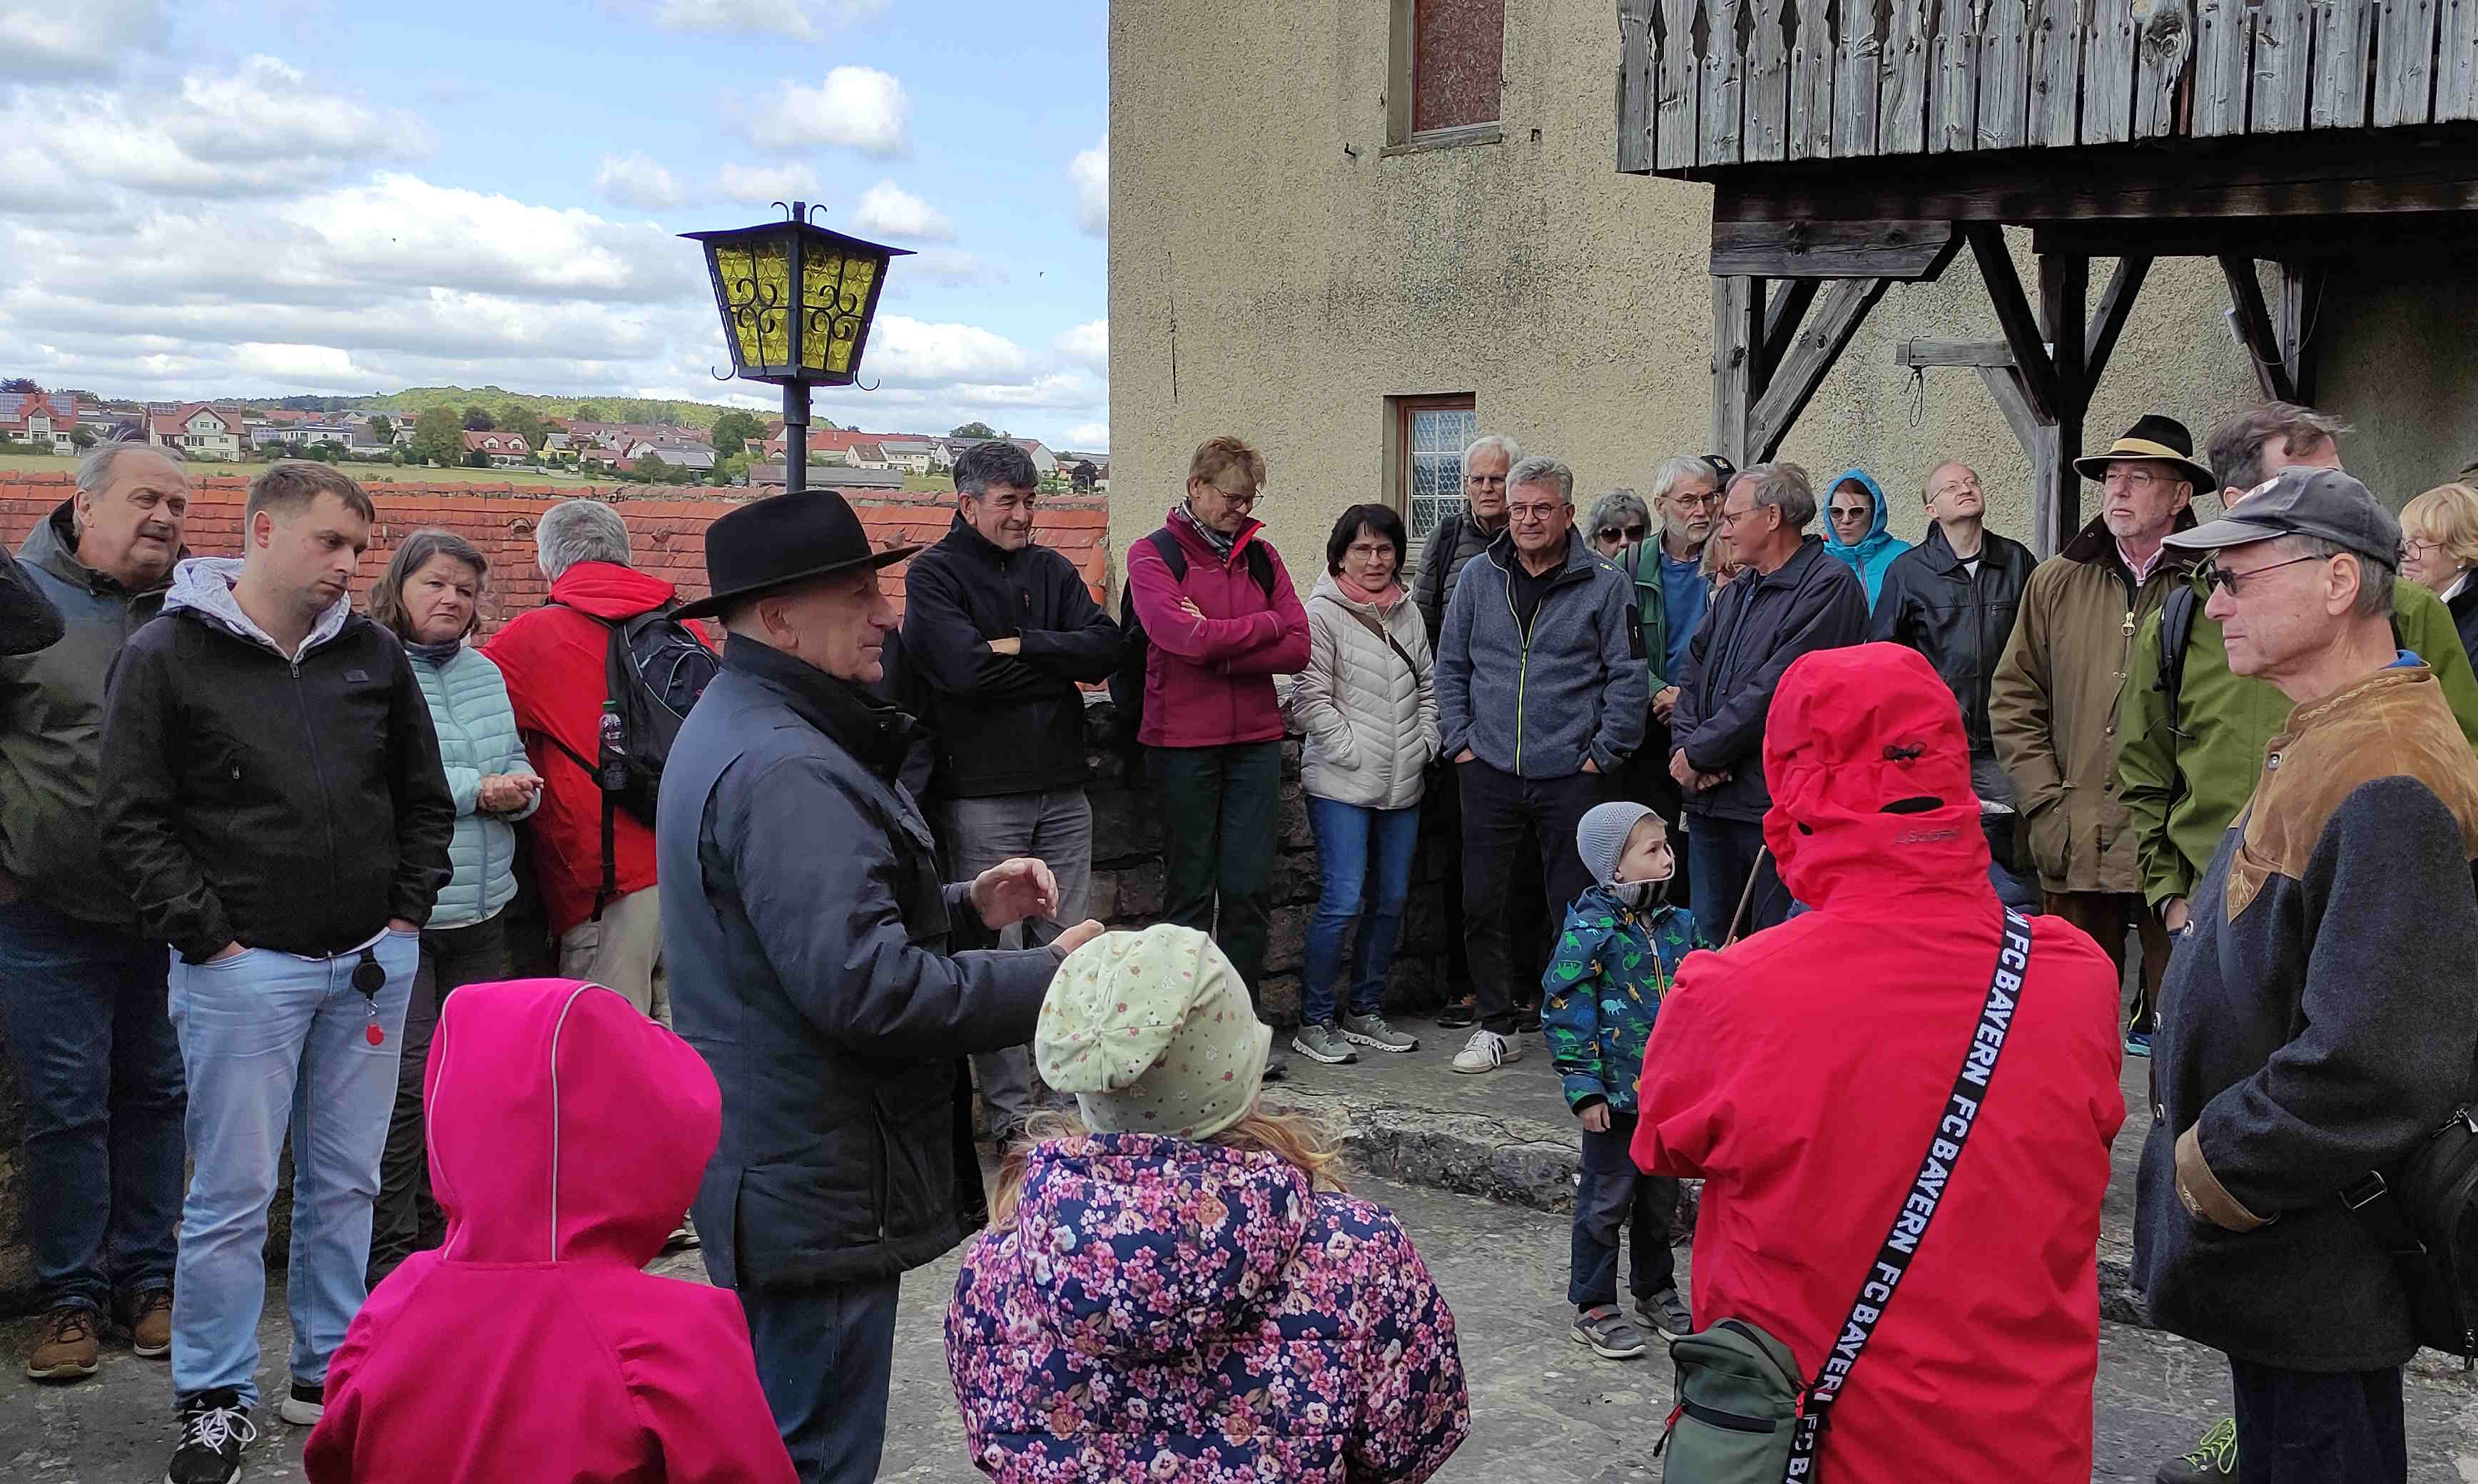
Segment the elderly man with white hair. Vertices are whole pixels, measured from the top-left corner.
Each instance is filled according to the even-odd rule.
[[[501,670],[533,767],[545,780],[540,808],[529,822],[541,891],[559,951],[559,973],[614,988],[645,1014],[670,1022],[663,959],[654,832],[629,809],[613,807],[596,779],[608,649],[615,627],[676,604],[674,586],[632,567],[629,532],[617,511],[599,501],[574,498],[545,511],[535,533],[539,567],[549,584],[549,603],[507,623],[483,651]]]

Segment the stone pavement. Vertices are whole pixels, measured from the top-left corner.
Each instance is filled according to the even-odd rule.
[[[1661,1360],[1604,1362],[1570,1342],[1563,1295],[1567,1247],[1565,1219],[1539,1210],[1360,1177],[1353,1189],[1398,1211],[1456,1315],[1476,1416],[1472,1438],[1439,1476],[1447,1484],[1611,1484],[1658,1478],[1650,1451],[1671,1399],[1669,1369]],[[0,1479],[12,1484],[148,1484],[159,1478],[171,1437],[167,1371],[162,1363],[136,1360],[123,1349],[108,1351],[101,1378],[57,1390],[0,1376]],[[2161,1334],[2110,1323],[2102,1331],[2094,1480],[2147,1481],[2159,1459],[2186,1445],[2227,1407],[2226,1367],[2216,1355]],[[942,1316],[957,1260],[951,1256],[907,1278],[899,1322],[884,1480],[919,1484],[977,1479],[965,1457],[943,1354]],[[2430,1358],[2412,1371],[2409,1408],[2414,1484],[2471,1484],[2478,1479],[2478,1385]],[[300,1479],[300,1431],[273,1422],[244,1470],[247,1481]],[[261,1371],[262,1389],[279,1387],[285,1329],[280,1288],[271,1299],[262,1340],[275,1363]],[[22,1321],[0,1329],[13,1367],[34,1326]],[[695,1253],[668,1259],[659,1269],[694,1280],[702,1274]]]

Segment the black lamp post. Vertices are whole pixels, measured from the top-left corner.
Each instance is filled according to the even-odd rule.
[[[782,386],[787,492],[805,490],[810,388],[854,384],[891,259],[910,252],[843,235],[809,222],[809,205],[795,200],[784,220],[730,231],[682,234],[702,244],[718,309],[737,376]]]

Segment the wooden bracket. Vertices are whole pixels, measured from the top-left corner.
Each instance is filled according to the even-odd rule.
[[[1799,329],[1823,284],[1817,279],[1790,279],[1783,281],[1772,294],[1765,314],[1757,364],[1758,369],[1753,383],[1758,391],[1768,385],[1789,350]]]
[[[2149,256],[2120,256],[2086,334],[2085,375],[2094,388],[2112,354],[2153,261]]]
[[[1883,278],[1833,280],[1809,322],[1799,331],[1796,342],[1761,393],[1748,419],[1748,443],[1757,463],[1772,459],[1794,423],[1873,307],[1881,300],[1892,281]]]
[[[1847,221],[1799,219],[1783,221],[1714,221],[1709,270],[1716,276],[1752,275],[1794,280],[1878,277],[1904,282],[1935,281],[1958,253],[1961,239],[1956,224],[1948,221],[1870,220]]]
[[[2244,349],[2253,363],[2260,388],[2266,400],[2299,401],[2278,331],[2271,321],[2253,259],[2237,255],[2222,255],[2217,258],[2229,287],[2232,300],[2231,316]]]
[[[2014,354],[2015,365],[2031,406],[2043,421],[2054,422],[2062,402],[2056,370],[2007,248],[2001,225],[1991,222],[1969,222],[1963,227],[2005,338]]]

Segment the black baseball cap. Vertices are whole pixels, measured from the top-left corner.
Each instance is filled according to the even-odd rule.
[[[2288,536],[2309,536],[2330,541],[2390,569],[2398,569],[2402,538],[2397,518],[2380,504],[2364,484],[2339,468],[2291,466],[2252,490],[2224,517],[2165,538],[2165,545],[2186,551],[2213,551]]]

